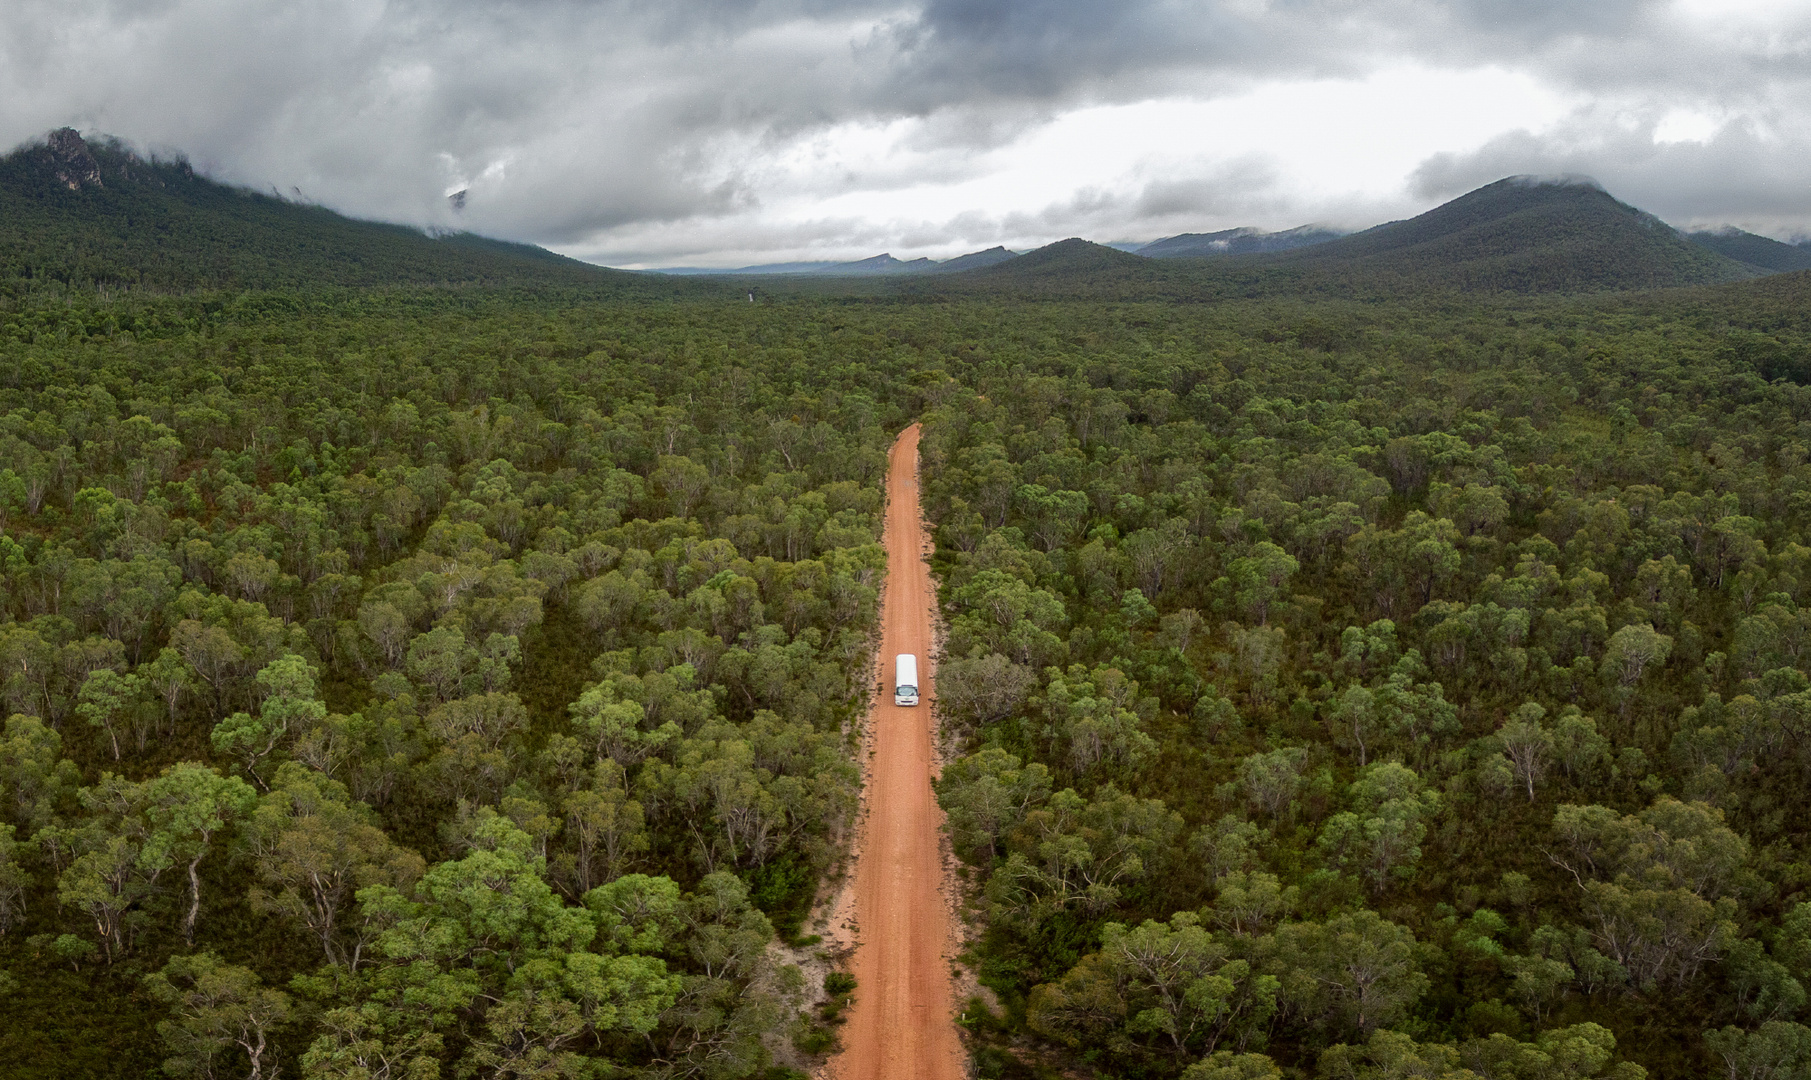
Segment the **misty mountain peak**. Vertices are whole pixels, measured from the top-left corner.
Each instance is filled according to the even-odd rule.
[[[1532,187],[1570,187],[1583,188],[1598,191],[1605,191],[1603,185],[1593,177],[1582,174],[1520,174],[1506,178],[1508,183],[1515,186]]]
[[[52,159],[56,178],[71,190],[77,190],[88,184],[103,187],[100,166],[86,143],[75,129],[66,127],[52,131],[47,138],[47,148]]]

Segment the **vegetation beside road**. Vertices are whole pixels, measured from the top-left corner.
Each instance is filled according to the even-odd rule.
[[[300,249],[257,246],[331,214],[213,188],[99,147],[95,160],[135,175],[32,193],[69,228],[0,244],[0,1072],[7,1076],[794,1076],[834,1044],[827,1008],[769,945],[800,938],[818,884],[843,851],[858,791],[851,725],[864,706],[884,555],[877,541],[886,446],[918,417],[948,640],[938,707],[961,746],[938,791],[987,926],[970,957],[1001,1005],[966,1014],[983,1077],[1066,1069],[1137,1079],[1795,1077],[1811,1066],[1811,804],[1811,535],[1811,282],[1803,273],[1691,290],[1618,293],[1595,272],[1614,235],[1585,236],[1593,258],[1547,274],[1579,295],[1524,295],[1481,260],[1474,294],[1387,274],[1366,288],[1304,262],[1167,269],[1082,244],[930,287],[818,282],[757,295],[577,268],[545,254],[333,221]],[[1659,243],[1621,285],[1720,270]],[[172,262],[202,222],[224,223],[227,257]],[[167,200],[172,246],[145,243],[138,211]]]

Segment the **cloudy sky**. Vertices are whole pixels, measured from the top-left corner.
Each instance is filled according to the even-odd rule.
[[[1587,173],[1620,197],[1679,225],[1731,223],[1783,238],[1811,234],[1811,0],[638,0],[6,0],[0,7],[0,142],[11,146],[63,124],[188,157],[214,177],[294,194],[358,216],[470,228],[616,266],[731,265],[788,259],[947,256],[1000,244],[1021,249],[1069,236],[1119,242],[1246,225],[1283,229],[1313,221],[1355,228],[1411,214],[1509,173]],[[466,207],[455,215],[445,196],[463,188]]]

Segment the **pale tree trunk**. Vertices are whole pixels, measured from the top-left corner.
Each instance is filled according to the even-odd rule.
[[[203,846],[202,854],[197,855],[188,866],[191,903],[185,920],[184,929],[186,944],[192,947],[194,943],[194,936],[200,905],[198,866],[207,849]]]

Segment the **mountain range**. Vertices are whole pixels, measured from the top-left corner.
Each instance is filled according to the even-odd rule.
[[[1345,232],[1318,225],[1305,225],[1294,229],[1278,232],[1269,232],[1249,227],[1204,234],[1183,234],[1162,238],[1136,248],[1135,254],[1155,258],[1212,257],[1226,255],[1274,253],[1309,246],[1340,238]]]
[[[1579,293],[1711,284],[1811,268],[1811,249],[1732,229],[1682,233],[1581,178],[1509,177],[1459,197],[1418,216],[1349,234],[1316,224],[1275,233],[1250,228],[1164,237],[1129,252],[1075,238],[1019,255],[1000,246],[944,261],[877,256],[853,262],[780,263],[725,269],[678,268],[658,273],[611,270],[530,245],[352,219],[323,208],[218,183],[196,173],[186,162],[141,158],[120,143],[63,129],[0,158],[0,295],[52,288],[129,288],[177,291],[315,286],[490,285],[659,293],[731,294],[721,277],[759,278],[765,287],[960,295],[1001,293],[1191,298],[1302,294],[1379,296],[1408,291]]]
[[[773,263],[728,269],[697,267],[660,268],[656,273],[683,276],[805,275],[855,277],[901,274],[948,273],[990,266],[1013,258],[1020,254],[999,246],[940,261],[927,258],[900,260],[887,253],[861,260],[841,262],[830,261]]]
[[[904,277],[971,269],[974,273],[902,288],[946,292],[1011,290],[1109,292],[1147,290],[1156,295],[1230,295],[1300,291],[1367,294],[1431,288],[1472,292],[1590,292],[1718,283],[1811,267],[1811,250],[1734,229],[1681,233],[1652,215],[1619,201],[1589,178],[1515,176],[1485,186],[1413,218],[1349,234],[1316,224],[1274,233],[1252,228],[1166,237],[1127,251],[1074,238],[1018,256],[1000,247],[940,264],[925,260],[901,261],[885,255],[860,262],[756,265],[732,271],[688,269],[687,273],[837,277]]]
[[[1331,295],[1365,298],[1427,292],[1514,293],[1586,293],[1713,284],[1738,281],[1794,268],[1804,249],[1744,233],[1726,231],[1686,236],[1646,212],[1620,202],[1590,179],[1517,176],[1484,186],[1416,217],[1278,250],[1237,252],[1210,247],[1200,254],[1154,258],[1126,252],[1074,238],[962,277],[966,292],[1207,299],[1267,295]],[[1264,243],[1266,236],[1289,236],[1237,229],[1231,234],[1207,234],[1202,239]],[[1206,246],[1194,238],[1167,246],[1171,252]],[[956,291],[924,283],[913,290]]]

